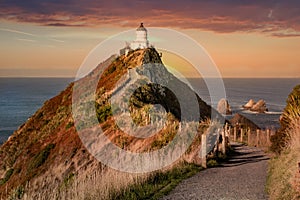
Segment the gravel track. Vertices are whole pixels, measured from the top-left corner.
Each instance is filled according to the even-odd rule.
[[[201,171],[194,176],[183,181],[168,195],[162,198],[164,200],[184,200],[188,199],[201,200],[261,200],[269,199],[265,191],[265,187],[267,175],[267,160],[269,159],[264,152],[259,149],[254,147],[250,147],[240,144],[232,144],[232,146],[236,152],[227,162],[216,168],[211,168]]]

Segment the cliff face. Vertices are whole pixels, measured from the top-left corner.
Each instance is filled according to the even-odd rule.
[[[65,90],[55,97],[45,102],[43,106],[4,143],[0,149],[0,193],[5,195],[14,188],[23,191],[28,182],[31,186],[31,190],[41,193],[60,187],[73,176],[82,179],[97,170],[106,168],[87,151],[82,143],[75,128],[72,113],[72,98],[80,97],[72,95],[75,83],[71,83]],[[163,66],[159,55],[154,48],[131,51],[127,56],[111,57],[101,64],[87,76],[77,81],[88,82],[92,78],[98,77],[103,66],[108,66],[103,73],[98,82],[96,90],[95,106],[99,123],[111,141],[121,148],[138,152],[152,150],[163,146],[174,137],[174,133],[168,133],[161,131],[156,135],[146,139],[142,139],[127,135],[114,126],[115,122],[112,116],[112,111],[109,99],[112,95],[121,96],[125,94],[122,90],[128,83],[135,84],[144,77],[148,77],[154,82],[166,84],[177,89],[177,93],[181,93],[185,96],[194,93],[191,89],[167,71]],[[167,121],[171,122],[169,126],[176,126],[180,120],[200,120],[211,117],[211,108],[196,95],[196,99],[200,110],[200,116],[189,118],[189,115],[182,115],[183,109],[192,113],[194,108],[180,107],[179,102],[175,97],[174,93],[167,88],[159,84],[153,84],[145,82],[146,84],[140,87],[130,96],[129,106],[134,122],[141,125],[150,124],[147,113],[153,104],[160,104],[168,112]],[[78,95],[83,96],[86,88],[80,88]],[[121,77],[128,77],[122,82]],[[213,115],[221,117],[214,111]],[[157,68],[155,74],[152,67]],[[146,65],[155,63],[160,65]],[[143,65],[145,67],[136,67]]]

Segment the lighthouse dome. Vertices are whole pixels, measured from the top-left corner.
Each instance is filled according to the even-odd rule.
[[[139,24],[141,25],[135,30],[138,31],[147,31],[147,30],[143,25],[143,23]]]

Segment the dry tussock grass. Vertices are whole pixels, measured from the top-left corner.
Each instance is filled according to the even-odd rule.
[[[192,163],[193,161],[192,157],[196,155],[199,150],[197,147],[201,144],[197,143],[193,149],[187,154],[183,156],[169,167],[153,172],[140,174],[121,172],[108,167],[102,167],[92,172],[92,173],[72,175],[61,183],[57,183],[49,177],[49,180],[44,180],[44,183],[39,183],[40,192],[36,190],[36,183],[33,182],[26,185],[23,190],[25,192],[22,199],[29,200],[33,199],[40,200],[50,200],[54,199],[67,200],[71,199],[78,200],[93,200],[112,199],[114,195],[124,191],[128,188],[130,188],[134,185],[142,184],[148,181],[150,178],[158,173],[164,173],[173,169],[179,166],[186,160],[190,159]],[[18,199],[17,196],[20,195],[20,191],[15,190],[10,193],[10,199]],[[202,129],[205,130],[212,123],[208,120],[201,123]],[[169,132],[174,129],[175,124],[167,127],[168,131]],[[192,128],[193,123],[187,128]]]
[[[300,175],[298,167],[298,162],[300,162],[300,118],[296,119],[292,119],[290,124],[289,129],[287,129],[290,139],[291,138],[289,143],[287,144],[286,149],[282,152],[280,156],[272,159],[269,164],[269,174],[267,186],[270,195],[270,199],[287,199],[291,200],[300,198]]]
[[[54,199],[67,200],[71,199],[76,200],[92,200],[96,199],[99,200],[110,199],[114,193],[117,193],[134,184],[141,184],[145,182],[152,173],[144,174],[137,174],[121,172],[110,168],[106,168],[105,170],[99,170],[94,172],[91,176],[85,178],[80,179],[80,177],[74,177],[55,188],[49,188],[49,190],[44,190],[44,192],[40,192],[32,191],[29,183],[25,188],[26,192],[23,197],[24,200],[30,200],[34,199],[39,200],[50,200]],[[16,199],[16,191],[10,195],[10,199]]]

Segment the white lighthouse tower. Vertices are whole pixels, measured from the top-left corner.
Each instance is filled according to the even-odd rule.
[[[139,27],[136,30],[136,39],[130,43],[126,42],[126,44],[124,48],[120,49],[120,55],[127,55],[130,51],[138,49],[144,49],[149,47],[153,47],[154,46],[150,45],[147,37],[147,30],[144,26],[142,22]]]
[[[149,42],[147,38],[147,30],[144,26],[142,22],[139,27],[136,30],[136,40],[134,40],[134,41],[130,43],[130,48],[134,50],[137,49],[141,49],[150,47],[149,46]]]

